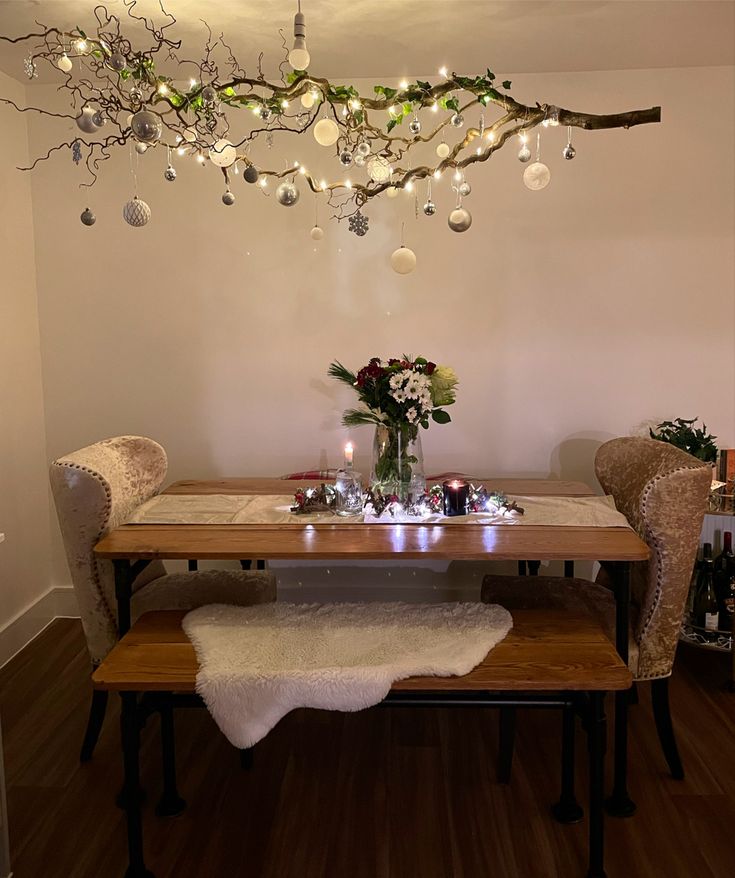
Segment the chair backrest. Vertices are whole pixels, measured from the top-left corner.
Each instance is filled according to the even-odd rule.
[[[628,437],[609,441],[600,447],[595,458],[596,475],[605,492],[612,495],[618,508],[650,548],[652,556],[648,562],[633,565],[631,600],[639,611],[635,635],[639,648],[638,668],[634,670],[639,680],[668,676],[672,668],[693,567],[695,560],[712,477],[711,466],[664,442],[647,438]]]
[[[103,440],[58,459],[50,466],[50,481],[75,593],[92,662],[97,665],[117,641],[117,618],[112,563],[95,558],[93,549],[101,537],[127,520],[137,507],[159,491],[167,470],[167,458],[164,449],[152,439],[134,436],[123,436]],[[160,562],[153,562],[143,572],[146,583],[166,572]],[[135,585],[143,584],[140,576]]]

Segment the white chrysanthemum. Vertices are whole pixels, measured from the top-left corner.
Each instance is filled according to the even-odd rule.
[[[391,396],[398,402],[400,403],[405,401],[407,397],[405,390],[399,387],[391,392]]]
[[[403,386],[404,380],[401,375],[401,373],[395,373],[389,380],[389,384],[392,389],[396,389]]]
[[[413,423],[418,418],[418,414],[415,408],[411,406],[406,413],[406,417],[409,423]]]

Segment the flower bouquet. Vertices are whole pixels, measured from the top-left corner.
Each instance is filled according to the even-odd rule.
[[[383,360],[374,357],[355,374],[336,360],[327,370],[330,376],[352,387],[357,392],[360,407],[345,410],[342,421],[345,426],[372,424],[376,427],[371,476],[371,488],[379,490],[383,495],[394,495],[403,502],[412,494],[422,493],[425,487],[419,428],[427,429],[431,420],[439,424],[451,422],[450,415],[443,409],[455,402],[455,388],[459,380],[451,368],[437,365],[421,357],[411,358],[405,355],[401,358]]]

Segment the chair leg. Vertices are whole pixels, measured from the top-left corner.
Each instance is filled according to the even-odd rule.
[[[510,781],[514,749],[515,729],[516,711],[514,707],[501,707],[499,711],[499,747],[497,767],[497,775],[499,783],[508,784]]]
[[[586,878],[605,878],[604,863],[604,809],[603,805],[604,789],[604,760],[606,748],[606,721],[604,709],[604,692],[589,692],[589,712],[587,726],[589,761],[589,866]]]
[[[254,750],[252,746],[248,748],[243,748],[239,750],[240,758],[240,765],[242,770],[250,770],[253,768],[254,760]]]
[[[575,742],[576,720],[575,707],[568,707],[563,709],[562,718],[562,755],[561,778],[561,793],[559,801],[552,806],[552,813],[557,822],[568,824],[580,822],[583,817],[584,813],[575,796]]]
[[[88,721],[80,753],[80,762],[87,762],[91,759],[99,737],[105,716],[108,699],[108,691],[98,690],[94,690],[92,697]]]
[[[655,723],[662,749],[673,779],[680,780],[684,779],[684,771],[677,746],[671,716],[668,689],[669,678],[664,678],[651,681],[652,704]]]
[[[124,878],[154,878],[153,873],[148,870],[144,864],[142,821],[140,802],[139,769],[140,725],[138,714],[137,692],[121,692],[121,725],[124,771],[124,795],[127,824],[129,864]]]
[[[163,779],[163,790],[162,795],[156,807],[156,814],[161,817],[175,816],[183,812],[186,807],[186,803],[178,793],[176,777],[175,737],[173,709],[170,700],[166,700],[160,707],[160,726]]]
[[[528,563],[529,576],[538,576],[541,564],[541,562],[537,560],[532,560],[534,561],[529,560]]]

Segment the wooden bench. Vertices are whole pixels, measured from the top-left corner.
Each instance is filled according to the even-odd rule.
[[[603,878],[603,792],[606,739],[604,693],[628,689],[632,682],[631,674],[598,624],[588,617],[544,611],[516,611],[512,632],[470,673],[462,677],[415,677],[395,683],[384,706],[512,706],[557,708],[565,711],[565,733],[562,751],[562,788],[556,816],[582,816],[574,794],[573,746],[574,712],[580,712],[589,738],[589,878]],[[94,688],[120,692],[122,701],[122,738],[125,775],[124,802],[127,814],[129,864],[125,878],[153,878],[144,865],[138,765],[141,712],[152,709],[160,711],[163,749],[164,796],[158,813],[172,813],[184,806],[176,788],[173,743],[173,706],[193,701],[198,664],[193,647],[181,628],[182,612],[153,612],[142,617],[114,648],[93,675]]]

